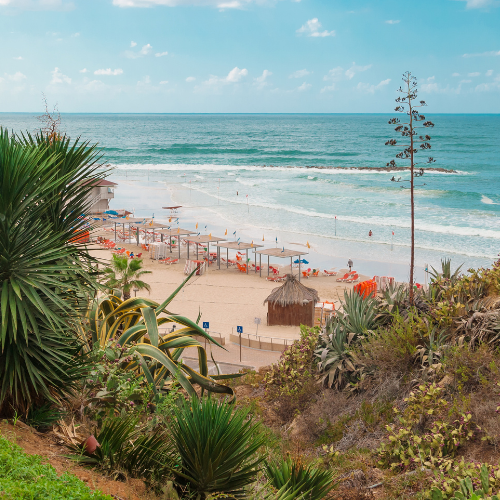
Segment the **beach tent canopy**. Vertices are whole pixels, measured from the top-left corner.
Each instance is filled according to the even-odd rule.
[[[294,305],[304,305],[312,302],[314,303],[319,301],[319,297],[318,293],[315,289],[307,287],[298,281],[294,275],[288,274],[283,285],[274,289],[270,295],[265,299],[264,304],[268,302],[274,305],[278,305],[284,307]]]
[[[275,288],[269,296],[265,299],[264,304],[268,302],[268,309],[267,322],[268,326],[280,325],[291,326],[299,326],[303,324],[307,326],[314,326],[315,305],[319,300],[319,296],[317,291],[301,284],[294,275],[288,274],[284,283],[281,287]]]
[[[248,250],[254,248],[254,249],[263,247],[263,245],[258,244],[241,242],[235,241],[226,241],[217,243],[217,257],[219,269],[220,269],[220,248],[226,248],[226,257],[228,262],[229,258],[228,252],[229,250],[246,251],[246,257],[247,275],[248,273],[248,261],[249,259],[248,254]],[[255,253],[255,272],[257,272],[256,257]],[[227,262],[226,267],[230,264]]]
[[[260,255],[260,269],[262,269],[262,255],[267,255],[268,259],[268,270],[267,274],[269,275],[269,258],[272,257],[286,258],[290,258],[290,265],[292,268],[292,261],[293,257],[297,257],[301,258],[302,255],[308,254],[308,252],[287,249],[283,248],[274,248],[258,250],[255,251],[255,253]],[[299,259],[299,282],[301,278],[301,271],[300,267],[301,263]]]

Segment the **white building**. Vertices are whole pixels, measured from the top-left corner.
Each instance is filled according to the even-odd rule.
[[[113,182],[104,179],[96,182],[90,194],[92,205],[90,211],[91,214],[97,214],[102,213],[109,210],[109,200],[114,198],[114,187],[118,185]]]

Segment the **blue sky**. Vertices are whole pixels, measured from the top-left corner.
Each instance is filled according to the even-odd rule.
[[[0,111],[40,111],[42,92],[64,112],[391,112],[402,72],[410,70],[419,78],[421,97],[427,100],[430,112],[500,113],[500,0],[380,0],[376,1],[346,0],[0,0]]]

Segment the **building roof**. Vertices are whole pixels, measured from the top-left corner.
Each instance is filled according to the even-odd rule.
[[[275,288],[269,296],[265,299],[264,303],[269,302],[272,304],[276,304],[282,307],[297,304],[304,305],[312,301],[317,303],[319,300],[319,296],[317,291],[311,288],[309,288],[301,284],[292,274],[288,274],[284,283],[281,287]]]
[[[208,243],[212,242],[215,243],[221,241],[225,241],[225,238],[218,237],[214,236],[213,236],[209,235],[205,235],[189,236],[185,238],[183,238],[187,241],[197,243]]]
[[[85,185],[90,183],[91,184],[97,187],[110,187],[115,186],[118,184],[111,181],[109,181],[105,179],[100,179],[98,180],[93,180],[83,181],[85,182],[81,183]]]

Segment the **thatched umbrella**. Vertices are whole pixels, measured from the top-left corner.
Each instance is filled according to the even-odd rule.
[[[268,325],[297,325],[304,324],[309,326],[313,326],[314,320],[314,311],[315,303],[319,301],[319,296],[317,291],[304,285],[298,281],[294,275],[288,273],[285,283],[280,287],[274,289],[270,295],[265,299],[264,304],[268,302]]]

